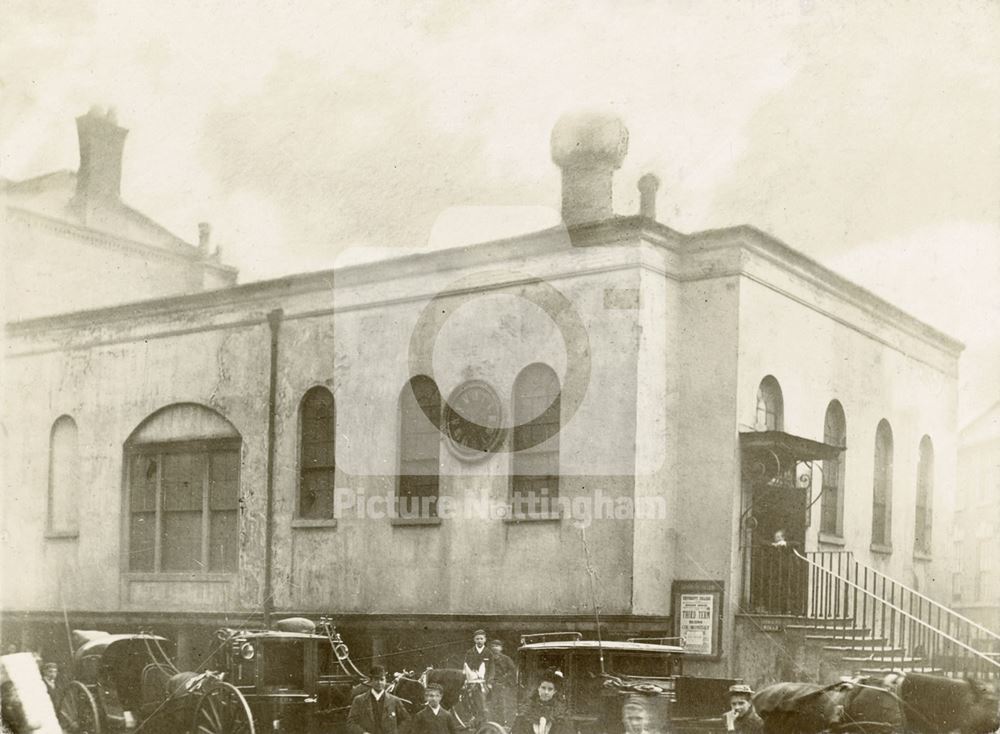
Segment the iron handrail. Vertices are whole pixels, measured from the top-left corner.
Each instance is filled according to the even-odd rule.
[[[795,551],[796,555],[815,569],[851,587],[897,613],[901,616],[927,629],[930,633],[963,649],[984,661],[1000,672],[1000,662],[984,654],[978,650],[942,631],[932,625],[900,608],[874,593],[846,578],[833,573],[831,570],[824,568],[812,560]]]
[[[855,559],[853,551],[817,551],[813,553],[822,554],[843,555],[847,557],[849,563],[853,562],[860,568],[870,572],[873,577],[880,577],[887,580],[904,591],[920,599],[960,624],[965,624],[981,632],[1000,643],[1000,635],[979,624],[916,590],[866,564]],[[797,555],[803,556],[796,551]]]

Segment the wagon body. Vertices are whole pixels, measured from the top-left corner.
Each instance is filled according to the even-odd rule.
[[[518,651],[518,691],[520,700],[525,702],[532,693],[542,671],[558,671],[563,681],[558,694],[563,700],[573,734],[623,734],[640,729],[647,732],[725,732],[722,714],[727,705],[727,690],[734,680],[685,676],[683,670],[685,651],[683,645],[647,640],[608,641],[586,640],[576,633],[558,635],[525,636]]]
[[[59,702],[62,725],[69,734],[123,734],[140,729],[151,734],[253,734],[257,731],[336,734],[345,724],[351,689],[362,677],[351,662],[346,647],[326,620],[319,627],[305,619],[283,620],[269,630],[222,629],[218,633],[219,644],[207,660],[203,672],[181,672],[175,667],[172,642],[155,634],[113,635],[92,632],[74,654],[71,682]]]

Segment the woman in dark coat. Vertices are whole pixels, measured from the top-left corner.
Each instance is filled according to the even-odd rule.
[[[510,734],[568,734],[566,710],[556,696],[557,684],[562,681],[553,673],[546,673],[541,676],[536,690],[531,697],[519,710]]]

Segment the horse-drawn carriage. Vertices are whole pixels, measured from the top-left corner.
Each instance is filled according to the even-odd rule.
[[[202,734],[254,734],[258,731],[292,732],[335,731],[344,723],[352,686],[363,678],[350,660],[348,649],[326,619],[317,624],[299,618],[279,621],[272,630],[221,629],[218,633],[218,645],[201,672],[181,672],[174,665],[173,645],[165,638],[149,634],[84,633],[73,658],[72,678],[56,706],[62,725],[71,734],[114,734],[137,731]]]
[[[535,682],[543,670],[558,670],[563,680],[561,688],[571,732],[583,734],[619,734],[630,731],[706,732],[724,730],[720,713],[726,709],[728,688],[736,681],[729,679],[686,676],[683,671],[684,647],[674,638],[634,638],[624,641],[584,640],[578,632],[523,636],[518,653],[518,677],[519,699],[526,700],[532,693]]]

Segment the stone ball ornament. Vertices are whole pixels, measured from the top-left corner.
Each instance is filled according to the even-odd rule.
[[[495,271],[468,275],[451,283],[424,306],[410,337],[408,361],[411,376],[424,375],[434,379],[433,354],[438,335],[452,312],[469,302],[484,296],[498,294],[513,295],[524,299],[541,309],[556,325],[562,337],[566,352],[566,371],[560,381],[560,426],[565,425],[580,407],[589,386],[591,371],[591,349],[588,331],[576,307],[562,292],[542,278],[516,272]],[[440,426],[457,455],[468,460],[487,457],[495,453],[513,451],[512,441],[506,441],[507,434],[530,423],[516,425],[508,423],[504,403],[491,386],[481,380],[471,380],[461,384],[452,391],[443,407],[443,420],[429,413],[429,407],[421,406],[431,423]],[[515,292],[508,287],[485,289],[480,284],[494,281],[519,284],[520,288]],[[546,439],[530,439],[520,450],[536,445]]]
[[[563,114],[556,123],[551,134],[551,154],[553,162],[562,168],[587,167],[605,167],[614,170],[619,168],[627,154],[629,137],[627,128],[620,118],[610,113],[590,111]]]

